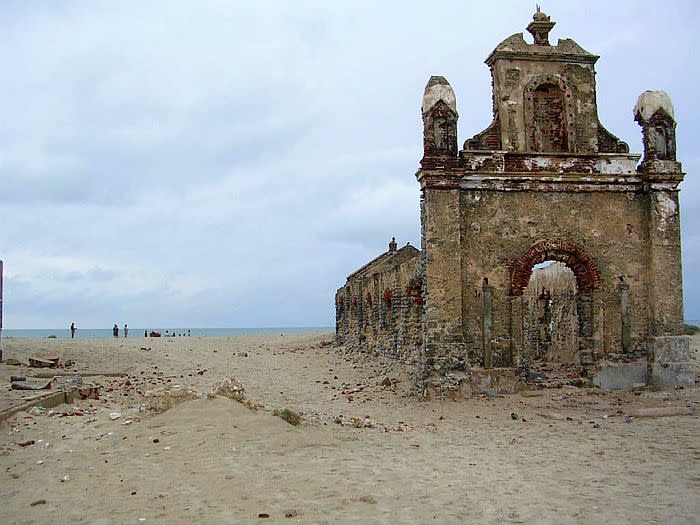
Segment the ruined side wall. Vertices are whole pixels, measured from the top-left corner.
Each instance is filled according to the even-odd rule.
[[[649,246],[647,224],[647,198],[643,193],[609,192],[500,192],[464,189],[461,193],[461,228],[463,232],[461,252],[469,261],[463,267],[462,277],[466,335],[469,341],[479,341],[483,318],[482,281],[486,277],[492,289],[493,326],[492,345],[494,366],[511,366],[517,363],[517,355],[513,355],[510,337],[511,326],[520,323],[512,303],[523,299],[509,296],[512,263],[538,241],[559,239],[576,244],[593,259],[601,274],[601,285],[593,291],[592,297],[598,342],[596,350],[603,354],[596,357],[614,357],[623,353],[620,275],[629,284],[628,309],[631,342],[630,353],[644,354],[644,339],[650,334],[648,283],[652,277],[649,273]],[[470,364],[478,366],[483,362],[483,347],[478,344],[469,344],[466,350]]]
[[[417,363],[422,343],[421,317],[423,305],[421,279],[419,273],[420,256],[416,255],[392,267],[352,278],[336,294],[336,342],[353,350],[371,353],[377,353],[413,364]]]

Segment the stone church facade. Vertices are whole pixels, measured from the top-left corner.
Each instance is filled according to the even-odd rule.
[[[683,325],[680,229],[678,186],[685,174],[676,159],[675,118],[671,101],[664,92],[645,92],[639,98],[633,114],[642,129],[644,155],[629,153],[628,146],[603,127],[598,117],[594,66],[598,58],[568,38],[550,45],[549,33],[555,23],[538,10],[527,28],[535,41],[529,45],[520,32],[502,41],[486,59],[493,78],[493,122],[458,148],[456,96],[444,77],[432,76],[425,89],[422,106],[424,154],[416,176],[421,188],[421,251],[409,246],[398,250],[393,239],[388,251],[351,275],[336,295],[336,341],[356,350],[392,356],[416,365],[416,385],[427,392],[469,393],[486,390],[507,391],[531,377],[533,368],[543,359],[537,334],[554,330],[545,314],[553,300],[549,290],[538,291],[539,300],[528,299],[526,292],[534,270],[553,261],[564,264],[574,283],[567,302],[566,333],[554,336],[569,346],[566,353],[581,376],[609,389],[641,384],[676,385],[694,382]]]

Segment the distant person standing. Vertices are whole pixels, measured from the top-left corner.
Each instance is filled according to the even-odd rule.
[[[116,338],[120,337],[119,336],[119,328],[117,324],[115,323],[113,327],[113,336]]]
[[[75,325],[75,323],[73,322],[70,327],[71,334],[71,338],[74,338],[77,328]]]
[[[126,323],[124,326],[124,337],[125,339],[128,335],[128,327]]]

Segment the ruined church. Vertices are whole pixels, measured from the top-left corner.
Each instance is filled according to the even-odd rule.
[[[548,36],[555,23],[539,9],[527,27],[532,44],[520,32],[503,40],[484,61],[492,73],[493,122],[459,147],[457,133],[458,106],[454,91],[446,79],[435,75],[428,80],[422,101],[423,155],[416,176],[421,192],[421,250],[409,245],[399,248],[393,238],[386,251],[347,277],[347,283],[336,292],[336,342],[357,351],[393,357],[415,366],[415,386],[424,393],[463,396],[485,391],[510,392],[526,381],[542,381],[561,371],[568,379],[614,389],[646,385],[675,386],[693,383],[694,374],[689,362],[689,340],[683,335],[683,310],[678,186],[685,176],[676,157],[676,121],[670,98],[663,91],[648,91],[639,96],[633,116],[641,128],[643,155],[636,154],[601,124],[597,112],[595,66],[598,57],[568,38],[551,44]]]

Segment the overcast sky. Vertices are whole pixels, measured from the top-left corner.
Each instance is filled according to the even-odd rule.
[[[103,327],[126,323],[135,327],[331,326],[334,321],[333,293],[353,270],[386,249],[391,236],[420,247],[419,188],[414,176],[422,151],[420,105],[423,89],[431,73],[446,76],[457,94],[460,143],[487,126],[491,119],[490,75],[482,61],[502,39],[525,28],[534,12],[534,2],[331,2],[214,0],[129,2],[1,0],[0,21],[3,37],[0,56],[5,72],[0,90],[0,258],[5,261],[5,328],[16,328]],[[681,187],[686,317],[700,320],[700,285],[696,274],[700,260],[700,113],[698,101],[698,8],[695,2],[628,1],[600,2],[584,0],[541,4],[556,23],[551,40],[570,37],[601,58],[596,65],[600,121],[637,151],[641,151],[641,134],[631,115],[637,96],[646,89],[663,89],[671,95],[677,116],[678,155],[688,175]]]

